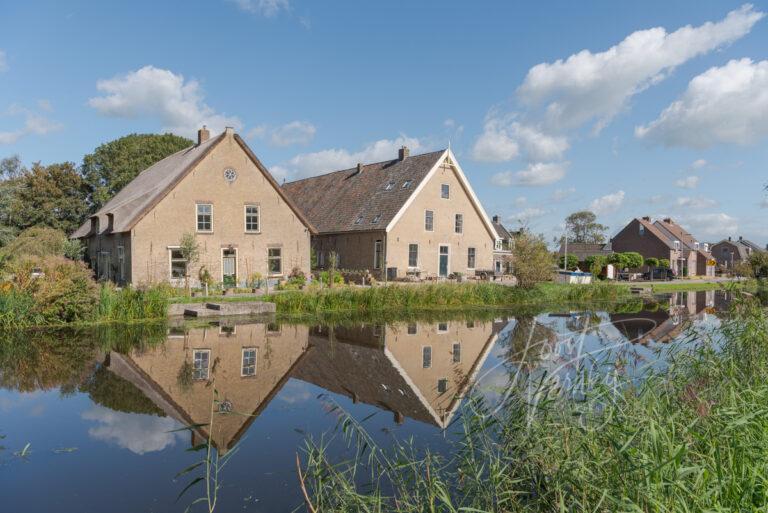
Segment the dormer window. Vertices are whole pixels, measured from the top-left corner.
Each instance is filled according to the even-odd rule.
[[[381,214],[378,214],[372,219],[371,224],[375,224],[379,223],[379,222],[381,218]]]
[[[679,240],[675,240],[673,243],[675,251],[676,250],[680,250],[680,242]]]
[[[413,181],[411,180],[407,180],[403,183],[402,187],[403,189],[407,189],[411,186]]]
[[[700,249],[700,245],[699,242],[694,242],[694,249],[698,251]]]
[[[500,251],[502,248],[502,240],[500,239],[496,239],[495,244],[495,250]]]
[[[395,183],[390,181],[386,184],[385,189],[387,191],[389,191],[393,189],[395,185]]]
[[[358,216],[354,223],[356,225],[362,224],[363,220],[363,216],[361,215],[362,216]]]

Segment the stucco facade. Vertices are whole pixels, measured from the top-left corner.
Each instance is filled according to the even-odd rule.
[[[178,271],[172,273],[172,259],[178,260],[178,252],[173,253],[185,232],[194,234],[200,246],[200,261],[190,266],[188,273],[192,284],[198,285],[198,272],[204,265],[215,281],[243,285],[254,272],[275,279],[287,276],[295,266],[308,275],[310,268],[310,228],[278,191],[279,187],[231,129],[227,129],[218,141],[167,191],[149,208],[142,212],[127,232],[113,233],[108,229],[86,237],[89,259],[99,277],[111,279],[119,283],[147,284],[168,281],[181,286],[183,279]],[[198,215],[198,205],[209,205],[210,223],[201,225]],[[246,206],[249,210],[250,228],[246,225]],[[233,170],[236,177],[224,175]],[[96,216],[101,223],[105,217]],[[108,261],[109,271],[104,270]]]

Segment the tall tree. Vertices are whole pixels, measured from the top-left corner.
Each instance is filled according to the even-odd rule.
[[[566,218],[566,227],[569,234],[569,242],[586,243],[605,243],[605,236],[604,232],[608,230],[607,226],[601,224],[596,221],[596,216],[592,211],[585,210],[573,213]]]
[[[89,188],[88,200],[92,211],[96,211],[143,170],[166,157],[192,145],[192,140],[171,134],[131,134],[103,144],[96,148],[93,153],[84,156],[81,172]]]
[[[21,182],[21,178],[28,172],[22,165],[19,155],[15,155],[10,157],[0,160],[0,247],[7,245],[16,236],[17,230],[13,223],[12,206]]]
[[[37,225],[42,225],[61,230],[68,234],[74,231],[86,218],[88,209],[86,202],[87,189],[86,184],[73,163],[67,162],[45,166],[38,163],[33,164],[32,169],[20,178],[19,186],[14,195],[11,209],[12,223],[16,228],[23,229]]]

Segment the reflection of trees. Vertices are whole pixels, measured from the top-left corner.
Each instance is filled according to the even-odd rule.
[[[508,336],[506,343],[508,345],[507,354],[507,358],[511,363],[532,365],[539,361],[542,353],[546,350],[551,349],[553,345],[557,342],[557,334],[553,329],[536,321],[535,317],[519,317]]]
[[[130,413],[137,413],[161,416],[165,416],[164,412],[159,408],[136,387],[128,381],[107,370],[105,366],[99,366],[96,371],[87,378],[79,387],[80,392],[87,393],[94,402],[112,410]]]

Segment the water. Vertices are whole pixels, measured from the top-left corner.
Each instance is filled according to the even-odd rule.
[[[719,292],[673,294],[629,313],[597,311],[546,312],[536,316],[516,318],[512,313],[468,316],[459,320],[410,322],[330,327],[228,320],[203,326],[147,326],[128,329],[20,335],[0,349],[0,493],[4,511],[123,512],[181,511],[204,490],[196,486],[176,503],[176,497],[195,474],[174,480],[175,474],[200,458],[200,453],[187,450],[209,437],[222,454],[240,447],[223,472],[217,511],[281,512],[303,506],[296,478],[295,458],[308,437],[332,436],[340,408],[360,421],[382,447],[413,436],[417,446],[444,451],[461,414],[463,399],[471,386],[494,402],[511,382],[545,376],[562,384],[563,393],[577,395],[596,382],[608,383],[620,373],[639,378],[649,369],[662,370],[667,354],[690,342],[686,337],[688,326],[710,329],[718,325],[717,313],[729,299]],[[184,426],[210,423],[212,405],[223,413],[214,415],[214,425],[179,431]],[[335,443],[335,457],[344,457],[344,443]]]

